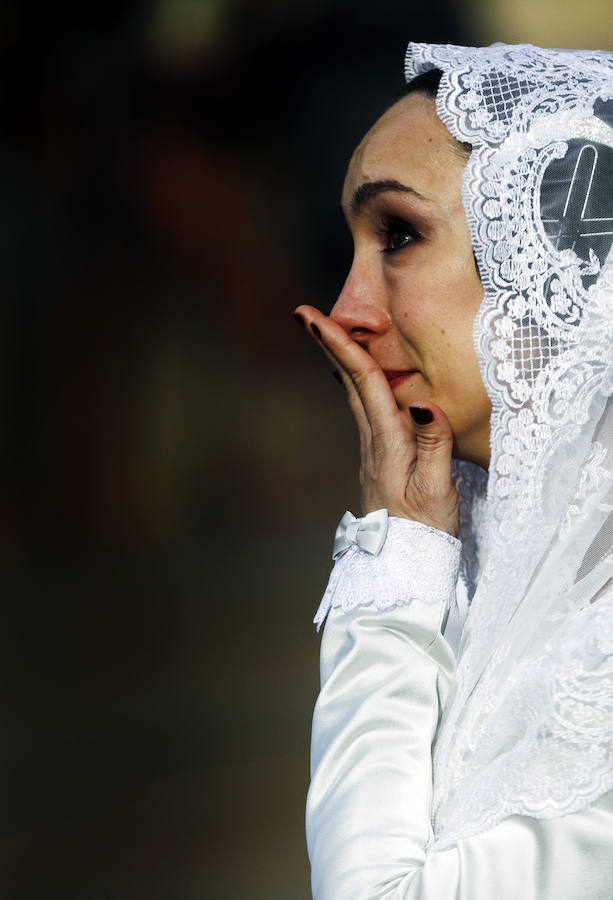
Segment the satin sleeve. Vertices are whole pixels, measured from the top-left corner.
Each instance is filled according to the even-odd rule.
[[[586,810],[548,821],[514,815],[488,831],[466,839],[443,851],[431,851],[432,743],[455,669],[455,654],[441,632],[452,600],[453,571],[457,575],[458,548],[448,536],[406,520],[391,520],[387,543],[376,558],[354,547],[336,562],[325,599],[327,616],[321,646],[321,690],[314,711],[311,752],[311,782],[307,798],[306,829],[314,900],[524,900],[613,900],[613,791]],[[423,571],[413,579],[412,572],[422,566],[439,566],[445,577],[431,571],[423,599],[416,594],[415,585],[424,584]],[[404,575],[404,598],[398,595],[397,569],[401,562]],[[386,569],[394,586],[390,596],[386,580]]]

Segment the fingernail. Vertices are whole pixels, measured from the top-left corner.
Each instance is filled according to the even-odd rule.
[[[294,313],[294,317],[297,322],[304,328],[305,326],[305,322],[303,318],[300,314],[296,313]]]
[[[314,333],[317,338],[321,340],[321,334],[320,330],[316,324],[312,322],[310,326],[313,333]]]
[[[434,418],[433,413],[429,409],[415,406],[409,408],[412,417],[416,424],[421,425],[426,425],[431,423]]]
[[[333,377],[341,384],[343,384],[343,382],[342,378],[339,373],[338,370],[334,369],[333,368],[332,373]]]

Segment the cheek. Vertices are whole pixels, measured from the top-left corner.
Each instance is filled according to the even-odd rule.
[[[413,264],[409,270],[390,277],[388,284],[392,315],[401,334],[421,353],[427,355],[431,364],[441,371],[457,366],[459,359],[467,368],[478,367],[473,341],[474,319],[483,298],[483,289],[473,263],[472,252],[468,244],[470,252],[463,249],[442,253],[439,249],[435,255],[428,254],[421,265]]]
[[[422,282],[414,281],[410,289],[406,289],[395,303],[394,318],[401,333],[421,351],[428,353],[431,362],[436,361],[437,365],[444,366],[450,351],[456,353],[466,343],[467,349],[472,350],[472,333],[475,310],[458,301],[458,284],[439,279],[435,280],[431,278]]]
[[[474,357],[476,363],[476,354],[473,337],[474,321],[483,298],[483,288],[476,272],[473,268],[467,272],[464,266],[458,277],[450,279],[446,282],[441,305],[441,319],[445,319],[443,327],[446,333],[448,342],[454,345],[465,358]]]
[[[412,265],[410,269],[390,280],[389,287],[392,314],[400,330],[410,338],[424,338],[437,332],[437,322],[443,310],[445,291],[445,279],[441,279],[436,267]]]

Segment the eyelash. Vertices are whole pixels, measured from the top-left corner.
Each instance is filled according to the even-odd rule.
[[[412,243],[421,239],[421,234],[407,222],[401,219],[389,217],[382,218],[382,228],[378,233],[382,238],[389,242],[393,234],[401,234],[410,239],[395,247],[384,247],[381,252],[388,254],[396,252],[403,249]]]

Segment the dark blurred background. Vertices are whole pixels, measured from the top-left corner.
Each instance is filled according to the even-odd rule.
[[[0,897],[101,900],[306,900],[310,895],[303,821],[308,780],[310,721],[318,686],[318,637],[310,623],[328,577],[333,530],[345,508],[358,509],[357,450],[351,418],[328,364],[292,319],[292,308],[305,301],[329,311],[350,263],[351,248],[337,203],[350,150],[402,86],[403,56],[408,39],[465,43],[523,39],[555,45],[598,46],[608,11],[592,0],[601,25],[593,38],[571,22],[566,35],[551,31],[550,1],[534,2],[510,22],[504,3],[369,3],[359,0],[159,0],[121,4],[62,3],[41,13],[25,2],[0,7],[0,89],[4,127],[0,147],[4,300],[0,308],[2,429],[0,483],[3,698]]]

